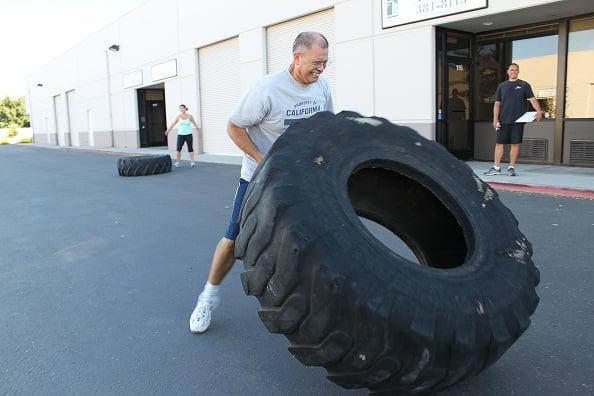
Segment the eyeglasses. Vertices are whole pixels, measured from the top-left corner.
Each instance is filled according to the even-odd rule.
[[[333,62],[329,59],[328,59],[324,61],[311,61],[311,63],[314,67],[318,68],[322,66],[325,68],[331,65],[332,63]],[[303,56],[304,54],[302,53],[298,53]]]
[[[321,67],[322,66],[326,68],[332,64],[332,61],[329,59],[325,61],[312,61],[311,64],[317,68]]]

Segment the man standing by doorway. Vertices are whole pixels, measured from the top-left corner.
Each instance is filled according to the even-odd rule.
[[[494,106],[493,111],[493,126],[497,133],[495,150],[494,155],[494,164],[484,175],[496,175],[501,174],[500,162],[504,152],[504,146],[510,143],[510,162],[507,171],[508,176],[516,176],[515,166],[520,147],[523,137],[524,123],[517,123],[516,120],[522,116],[526,110],[526,102],[528,99],[536,111],[535,121],[539,122],[542,118],[542,111],[539,103],[534,96],[530,84],[522,80],[518,79],[519,71],[519,67],[517,63],[512,63],[507,67],[508,80],[501,83],[496,89]]]
[[[245,192],[255,170],[274,142],[292,123],[321,111],[334,111],[329,83],[321,76],[327,65],[328,59],[328,41],[322,34],[314,32],[299,33],[293,44],[293,61],[288,69],[265,76],[246,94],[231,115],[227,127],[229,135],[233,141],[244,153],[239,183],[235,196],[231,218],[225,235],[219,242],[214,253],[207,282],[198,299],[190,318],[189,328],[192,333],[202,333],[210,326],[212,312],[217,306],[220,299],[218,295],[220,284],[235,262],[234,250],[235,240],[239,232],[239,216]]]

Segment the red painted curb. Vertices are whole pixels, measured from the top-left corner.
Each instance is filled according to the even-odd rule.
[[[495,182],[487,182],[492,188],[500,190],[526,192],[570,197],[577,198],[594,199],[594,190],[557,187],[549,186],[539,186],[519,184]]]

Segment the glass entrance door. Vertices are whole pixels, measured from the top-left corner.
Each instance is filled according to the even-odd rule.
[[[472,145],[470,129],[471,127],[469,115],[470,111],[470,62],[466,60],[451,60],[448,62],[447,87],[446,122],[447,126],[447,146],[448,150],[461,159],[470,159],[472,156]]]
[[[449,151],[460,159],[467,160],[473,158],[472,103],[471,97],[472,89],[472,64],[471,60],[472,48],[472,36],[459,33],[443,31],[438,33],[438,69],[437,130],[437,141],[446,147]]]

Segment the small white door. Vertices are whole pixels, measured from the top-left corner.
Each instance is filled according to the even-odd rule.
[[[63,99],[61,94],[53,96],[53,105],[55,125],[56,135],[56,144],[60,146],[65,146],[65,141],[64,130],[65,126],[64,113],[63,115],[64,104]]]
[[[94,132],[92,118],[92,110],[88,108],[87,113],[87,125],[89,140],[89,146],[93,147],[95,145],[94,138]]]
[[[70,136],[70,141],[71,145],[76,146],[80,145],[79,139],[78,132],[74,127],[75,123],[76,125],[75,119],[76,115],[75,111],[76,107],[75,98],[75,90],[71,90],[66,92],[66,124],[68,132]]]

